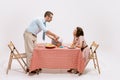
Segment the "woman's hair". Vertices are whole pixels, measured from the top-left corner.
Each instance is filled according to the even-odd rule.
[[[80,27],[75,28],[77,29],[76,36],[76,37],[83,36],[84,36],[84,33],[82,28]]]

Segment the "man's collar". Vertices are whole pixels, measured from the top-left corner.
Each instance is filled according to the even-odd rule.
[[[42,20],[45,24],[46,22],[45,18],[44,17]]]

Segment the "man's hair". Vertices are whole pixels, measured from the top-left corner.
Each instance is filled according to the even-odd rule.
[[[44,15],[44,17],[49,16],[54,14],[50,11],[46,11]]]
[[[81,27],[77,27],[76,37],[83,36],[84,36],[84,33],[82,28]]]

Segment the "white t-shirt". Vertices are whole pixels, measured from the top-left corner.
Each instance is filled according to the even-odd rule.
[[[82,48],[86,47],[87,46],[86,42],[84,38],[84,36],[79,36],[81,37],[76,37],[74,38],[75,46],[80,45],[80,42],[84,42],[82,44]]]

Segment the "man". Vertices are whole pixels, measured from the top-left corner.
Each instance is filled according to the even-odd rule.
[[[29,69],[32,56],[33,49],[35,46],[37,38],[37,34],[42,31],[43,31],[43,40],[45,40],[45,34],[52,37],[48,37],[56,41],[58,40],[56,39],[60,38],[55,34],[50,31],[46,28],[47,26],[46,27],[46,22],[51,22],[52,21],[53,13],[49,11],[46,11],[44,15],[44,19],[38,18],[32,21],[28,28],[25,30],[24,35],[25,50],[25,51],[27,55],[27,60],[26,58],[27,66],[27,70],[29,73]]]

